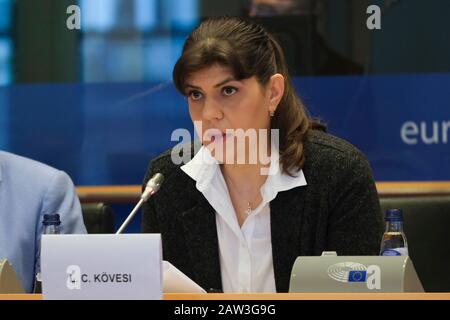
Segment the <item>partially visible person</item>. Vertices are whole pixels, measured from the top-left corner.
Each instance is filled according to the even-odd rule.
[[[74,186],[70,178],[66,173],[39,162],[7,152],[0,151],[0,259],[5,258],[9,260],[23,287],[26,292],[33,292],[36,263],[38,261],[43,215],[57,213],[61,216],[61,233],[69,233],[82,234],[86,233],[79,200],[76,194]]]
[[[326,5],[323,0],[250,0],[245,14],[253,20],[265,27],[276,39],[284,50],[286,60],[289,70],[291,76],[318,75],[346,75],[361,74],[365,72],[363,66],[340,53],[328,44],[325,38],[319,31],[317,25],[317,21],[323,14]],[[296,19],[288,19],[294,17]]]
[[[286,15],[295,15],[310,14],[313,9],[314,5],[313,1],[309,0],[251,0],[249,7],[249,16],[263,16]]]

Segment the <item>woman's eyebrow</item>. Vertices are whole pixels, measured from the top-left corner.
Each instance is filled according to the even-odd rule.
[[[235,78],[231,76],[229,77],[224,80],[220,82],[213,86],[215,87],[219,87],[230,81],[235,81]],[[186,83],[185,86],[186,89],[188,87],[196,89],[201,89],[201,87],[195,86],[188,83]]]
[[[219,87],[230,81],[234,81],[235,80],[234,77],[231,76],[229,77],[215,85],[213,86],[215,87]]]
[[[185,84],[185,88],[189,88],[188,87],[196,89],[201,89],[201,88],[187,83]]]

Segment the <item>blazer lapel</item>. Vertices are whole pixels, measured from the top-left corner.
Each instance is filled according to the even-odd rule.
[[[299,248],[300,244],[301,216],[302,217],[307,186],[302,186],[290,190],[278,193],[277,197],[270,202],[271,218],[271,227],[272,249],[275,279],[277,292],[287,292],[289,288],[289,284],[292,267],[300,251],[294,248]]]
[[[199,194],[197,204],[190,209],[182,213],[183,228],[185,233],[186,245],[190,259],[191,265],[193,266],[192,273],[194,275],[192,280],[208,291],[213,291],[222,290],[221,276],[220,269],[219,250],[215,217],[215,212],[203,195]]]

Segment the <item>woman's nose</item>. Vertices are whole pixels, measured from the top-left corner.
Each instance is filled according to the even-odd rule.
[[[202,115],[203,120],[210,120],[208,121],[215,120],[219,120],[223,118],[223,114],[219,103],[213,99],[207,99],[204,104]]]

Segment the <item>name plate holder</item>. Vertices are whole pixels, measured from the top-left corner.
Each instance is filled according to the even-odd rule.
[[[41,270],[43,299],[52,300],[162,300],[162,250],[160,234],[121,234],[117,235],[103,234],[77,235],[69,234],[61,235],[43,235],[41,245]]]
[[[289,292],[424,292],[423,287],[418,277],[412,262],[408,256],[338,256],[334,253],[323,253],[322,256],[299,256],[294,263],[291,275]]]

